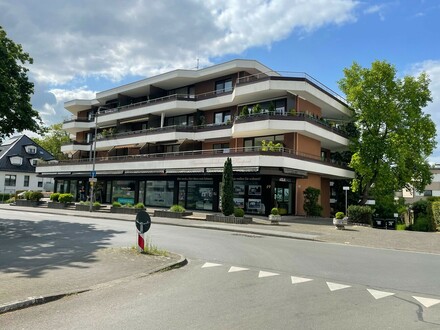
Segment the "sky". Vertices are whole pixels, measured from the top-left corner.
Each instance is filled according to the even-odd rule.
[[[93,99],[98,92],[171,70],[200,68],[239,58],[257,60],[277,72],[305,72],[341,95],[337,83],[343,76],[343,69],[351,66],[354,61],[367,68],[376,60],[384,60],[396,66],[399,77],[427,72],[431,80],[430,88],[433,100],[424,111],[430,114],[438,129],[440,141],[440,0],[434,0],[244,0],[58,0],[0,0],[0,23],[10,39],[22,45],[34,60],[28,75],[35,85],[32,106],[39,111],[46,125],[57,124],[71,115],[63,108],[64,102],[75,99]],[[440,163],[440,142],[429,161]]]

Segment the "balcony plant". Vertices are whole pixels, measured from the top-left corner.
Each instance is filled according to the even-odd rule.
[[[261,105],[259,104],[255,104],[252,108],[252,114],[260,114],[262,111]]]
[[[271,224],[279,224],[280,219],[281,221],[281,216],[279,211],[278,208],[275,207],[271,209],[271,214],[269,215],[269,219],[271,222]]]

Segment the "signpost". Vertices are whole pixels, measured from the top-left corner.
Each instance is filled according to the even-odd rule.
[[[137,236],[138,248],[140,252],[143,252],[145,248],[145,241],[144,234],[150,229],[151,223],[151,219],[147,212],[145,211],[139,211],[136,217],[136,222],[135,222],[137,230]]]

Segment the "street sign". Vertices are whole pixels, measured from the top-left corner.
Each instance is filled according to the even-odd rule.
[[[145,211],[139,211],[136,217],[136,225],[137,229],[141,234],[146,233],[149,229],[151,225],[151,219],[147,212]]]
[[[92,184],[92,182],[96,183],[97,182],[97,178],[93,177],[91,178],[89,178],[89,182],[91,182]]]
[[[96,171],[91,171],[90,175],[92,178],[96,177]]]

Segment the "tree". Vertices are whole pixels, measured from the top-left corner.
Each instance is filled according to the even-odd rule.
[[[62,130],[62,123],[58,123],[53,125],[49,127],[47,133],[43,135],[42,139],[34,138],[34,141],[53,155],[56,159],[60,160],[68,158],[61,152],[61,146],[66,143],[70,142],[69,134],[66,131]]]
[[[429,88],[429,79],[424,72],[417,77],[406,76],[401,79],[396,77],[396,70],[394,66],[384,61],[375,61],[370,68],[363,68],[355,62],[350,68],[344,69],[344,77],[339,82],[339,87],[345,94],[353,113],[359,136],[351,139],[351,147],[353,154],[351,158],[350,166],[355,170],[356,176],[352,183],[352,189],[360,193],[361,205],[365,204],[369,196],[383,196],[412,184],[417,190],[422,191],[426,185],[430,183],[432,178],[427,158],[432,152],[435,147],[436,130],[435,125],[428,114],[424,114],[422,110],[432,100]]]
[[[33,93],[34,84],[28,81],[27,73],[28,69],[24,65],[27,63],[32,64],[33,60],[28,53],[23,52],[22,46],[14,42],[6,37],[6,33],[0,25],[0,140],[12,134],[16,131],[28,130],[40,133],[42,130],[40,125],[42,124],[38,111],[33,109],[29,99]]]
[[[222,181],[222,211],[225,216],[228,216],[234,213],[233,189],[233,173],[232,162],[230,158],[228,157],[224,164],[223,176]]]
[[[307,216],[321,216],[322,210],[322,206],[318,204],[318,200],[320,193],[320,189],[314,188],[309,186],[305,189],[303,193],[304,195],[304,202],[303,206],[305,213],[306,211]]]

